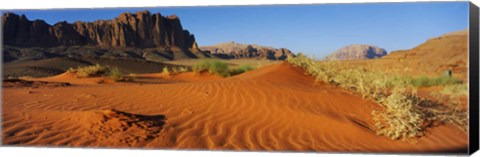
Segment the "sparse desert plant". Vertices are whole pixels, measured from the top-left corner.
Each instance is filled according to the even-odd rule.
[[[452,77],[444,76],[439,76],[441,77],[436,77],[432,78],[428,77],[423,77],[413,78],[411,81],[412,85],[413,85],[416,87],[425,87],[442,85],[459,84],[463,83],[461,82],[463,81]]]
[[[447,103],[447,105],[457,108],[462,102],[461,103],[462,100],[460,99],[467,97],[468,95],[468,88],[467,84],[452,84],[450,85],[446,85],[442,86],[442,90],[433,92],[432,91],[431,95],[440,101]]]
[[[83,78],[95,76],[100,76],[106,74],[108,71],[108,67],[99,65],[100,64],[94,64],[96,65],[81,67],[79,67],[73,70],[68,70],[74,72],[76,77]]]
[[[231,70],[231,74],[233,75],[237,75],[248,71],[254,70],[254,67],[248,64],[245,64]]]
[[[111,67],[113,68],[109,68],[109,72],[108,74],[111,79],[116,82],[118,81],[122,81],[124,78],[124,77],[119,68],[115,67]]]
[[[182,67],[172,67],[171,69],[171,73],[175,73],[174,74],[178,73],[185,72],[189,71],[187,67],[180,66]]]
[[[422,113],[417,111],[415,107],[420,103],[419,99],[415,98],[415,95],[403,88],[394,88],[388,96],[384,97],[380,97],[377,101],[384,107],[384,111],[372,111],[373,118],[376,122],[375,125],[377,129],[377,134],[386,136],[392,139],[400,139],[404,140],[410,138],[422,135],[423,127],[422,129],[423,120]]]
[[[166,65],[162,70],[162,74],[166,75],[170,75],[170,71],[168,67]]]
[[[187,72],[190,70],[186,67],[179,67],[178,70],[180,72]]]
[[[227,65],[226,63],[216,60],[205,60],[193,65],[193,71],[198,72],[207,72],[218,75],[223,77],[227,77],[231,75],[229,71],[228,63]]]
[[[82,78],[92,77],[101,76],[106,76],[110,77],[113,81],[120,81],[124,79],[123,75],[120,70],[120,69],[116,67],[102,66],[99,64],[95,64],[95,65],[80,67],[74,68],[70,68],[66,71],[72,73],[73,73],[75,77]]]
[[[328,61],[319,62],[302,54],[300,54],[295,57],[288,57],[287,60],[290,64],[304,69],[307,74],[313,76],[316,80],[333,84],[359,94],[363,97],[374,101],[381,105],[384,109],[372,111],[372,115],[375,122],[377,134],[386,136],[395,139],[399,139],[406,140],[414,137],[423,135],[424,123],[435,121],[454,124],[460,128],[466,128],[467,124],[467,115],[465,111],[442,107],[443,106],[421,98],[417,96],[416,87],[430,85],[434,85],[457,84],[458,80],[451,78],[435,78],[431,79],[419,78],[421,79],[398,75],[388,75],[382,72],[370,70],[361,67],[341,66],[338,62]],[[448,88],[446,93],[457,92],[454,86]]]
[[[67,72],[72,73],[74,73],[76,71],[75,68],[71,67],[67,69]]]
[[[175,73],[179,73],[179,68],[177,67],[172,67],[171,69],[172,73],[177,74]]]

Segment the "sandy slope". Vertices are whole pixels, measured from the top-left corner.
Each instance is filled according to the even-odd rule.
[[[95,84],[87,80],[79,81],[65,75],[44,79],[44,81],[62,81],[71,82],[73,86],[63,87],[15,88],[3,88],[3,117],[2,143],[10,145],[116,147],[131,147],[154,148],[232,150],[321,151],[360,151],[365,152],[410,151],[450,151],[467,150],[468,135],[453,126],[440,126],[427,130],[427,135],[418,139],[416,144],[408,142],[394,141],[382,136],[377,136],[372,130],[373,123],[370,113],[377,106],[371,102],[349,92],[330,85],[319,83],[315,84],[313,79],[304,75],[302,70],[293,67],[285,63],[279,63],[229,78],[223,79],[206,75],[185,74],[166,78],[157,73],[138,77],[145,83],[125,83]]]

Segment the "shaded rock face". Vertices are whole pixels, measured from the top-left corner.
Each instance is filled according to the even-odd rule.
[[[147,11],[133,13],[124,13],[120,15],[112,20],[99,20],[92,22],[82,22],[78,21],[74,23],[61,22],[57,23],[52,26],[41,20],[30,21],[23,15],[20,16],[13,13],[5,13],[2,17],[4,44],[17,47],[44,47],[67,46],[81,46],[85,45],[92,46],[121,47],[151,48],[158,47],[196,52],[199,51],[195,41],[195,37],[187,31],[183,29],[178,17],[174,15],[165,17],[159,13],[153,14]]]
[[[353,44],[344,47],[334,52],[330,55],[325,58],[327,60],[361,60],[379,58],[383,56],[387,55],[387,51],[385,49],[370,45],[358,44]]]
[[[277,60],[285,60],[289,56],[294,56],[294,54],[289,50],[285,48],[281,48],[279,49],[271,47],[255,45],[246,44],[242,44],[234,42],[229,42],[225,43],[221,43],[216,45],[210,46],[204,46],[199,48],[204,51],[208,51],[212,54],[218,57],[228,59],[254,58],[262,59]]]

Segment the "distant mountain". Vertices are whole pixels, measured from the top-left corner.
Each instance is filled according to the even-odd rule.
[[[279,49],[271,47],[252,44],[243,44],[237,43],[232,41],[233,42],[222,43],[210,46],[202,46],[199,48],[203,51],[208,51],[212,54],[221,58],[229,59],[250,58],[255,58],[275,60],[285,60],[289,56],[295,55],[289,50],[285,48],[279,48]]]
[[[387,54],[387,52],[385,49],[370,45],[360,44],[353,44],[341,48],[329,55],[329,56],[325,57],[326,60],[361,60],[379,58]]]

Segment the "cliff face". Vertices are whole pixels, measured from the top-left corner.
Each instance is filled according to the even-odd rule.
[[[383,56],[387,55],[387,53],[385,49],[370,45],[358,44],[353,44],[344,47],[334,52],[330,55],[325,58],[327,60],[359,60],[370,59],[379,58]]]
[[[164,17],[160,13],[152,14],[147,11],[133,13],[124,13],[120,15],[112,20],[100,20],[92,22],[77,22],[73,23],[61,22],[57,23],[52,26],[41,20],[30,21],[23,15],[20,16],[13,13],[5,13],[2,17],[4,45],[20,47],[44,47],[67,46],[81,46],[85,45],[94,46],[119,47],[126,47],[149,48],[159,47],[172,49],[189,50],[193,52],[199,51],[196,44],[194,36],[182,28],[179,18],[176,15]]]
[[[277,48],[262,46],[257,45],[243,44],[232,42],[228,42],[226,43],[221,43],[216,45],[210,46],[204,46],[199,48],[205,51],[210,51],[214,55],[218,56],[222,58],[232,59],[247,58],[257,58],[275,60],[285,60],[289,56],[295,55],[289,50],[284,48],[277,49]]]

